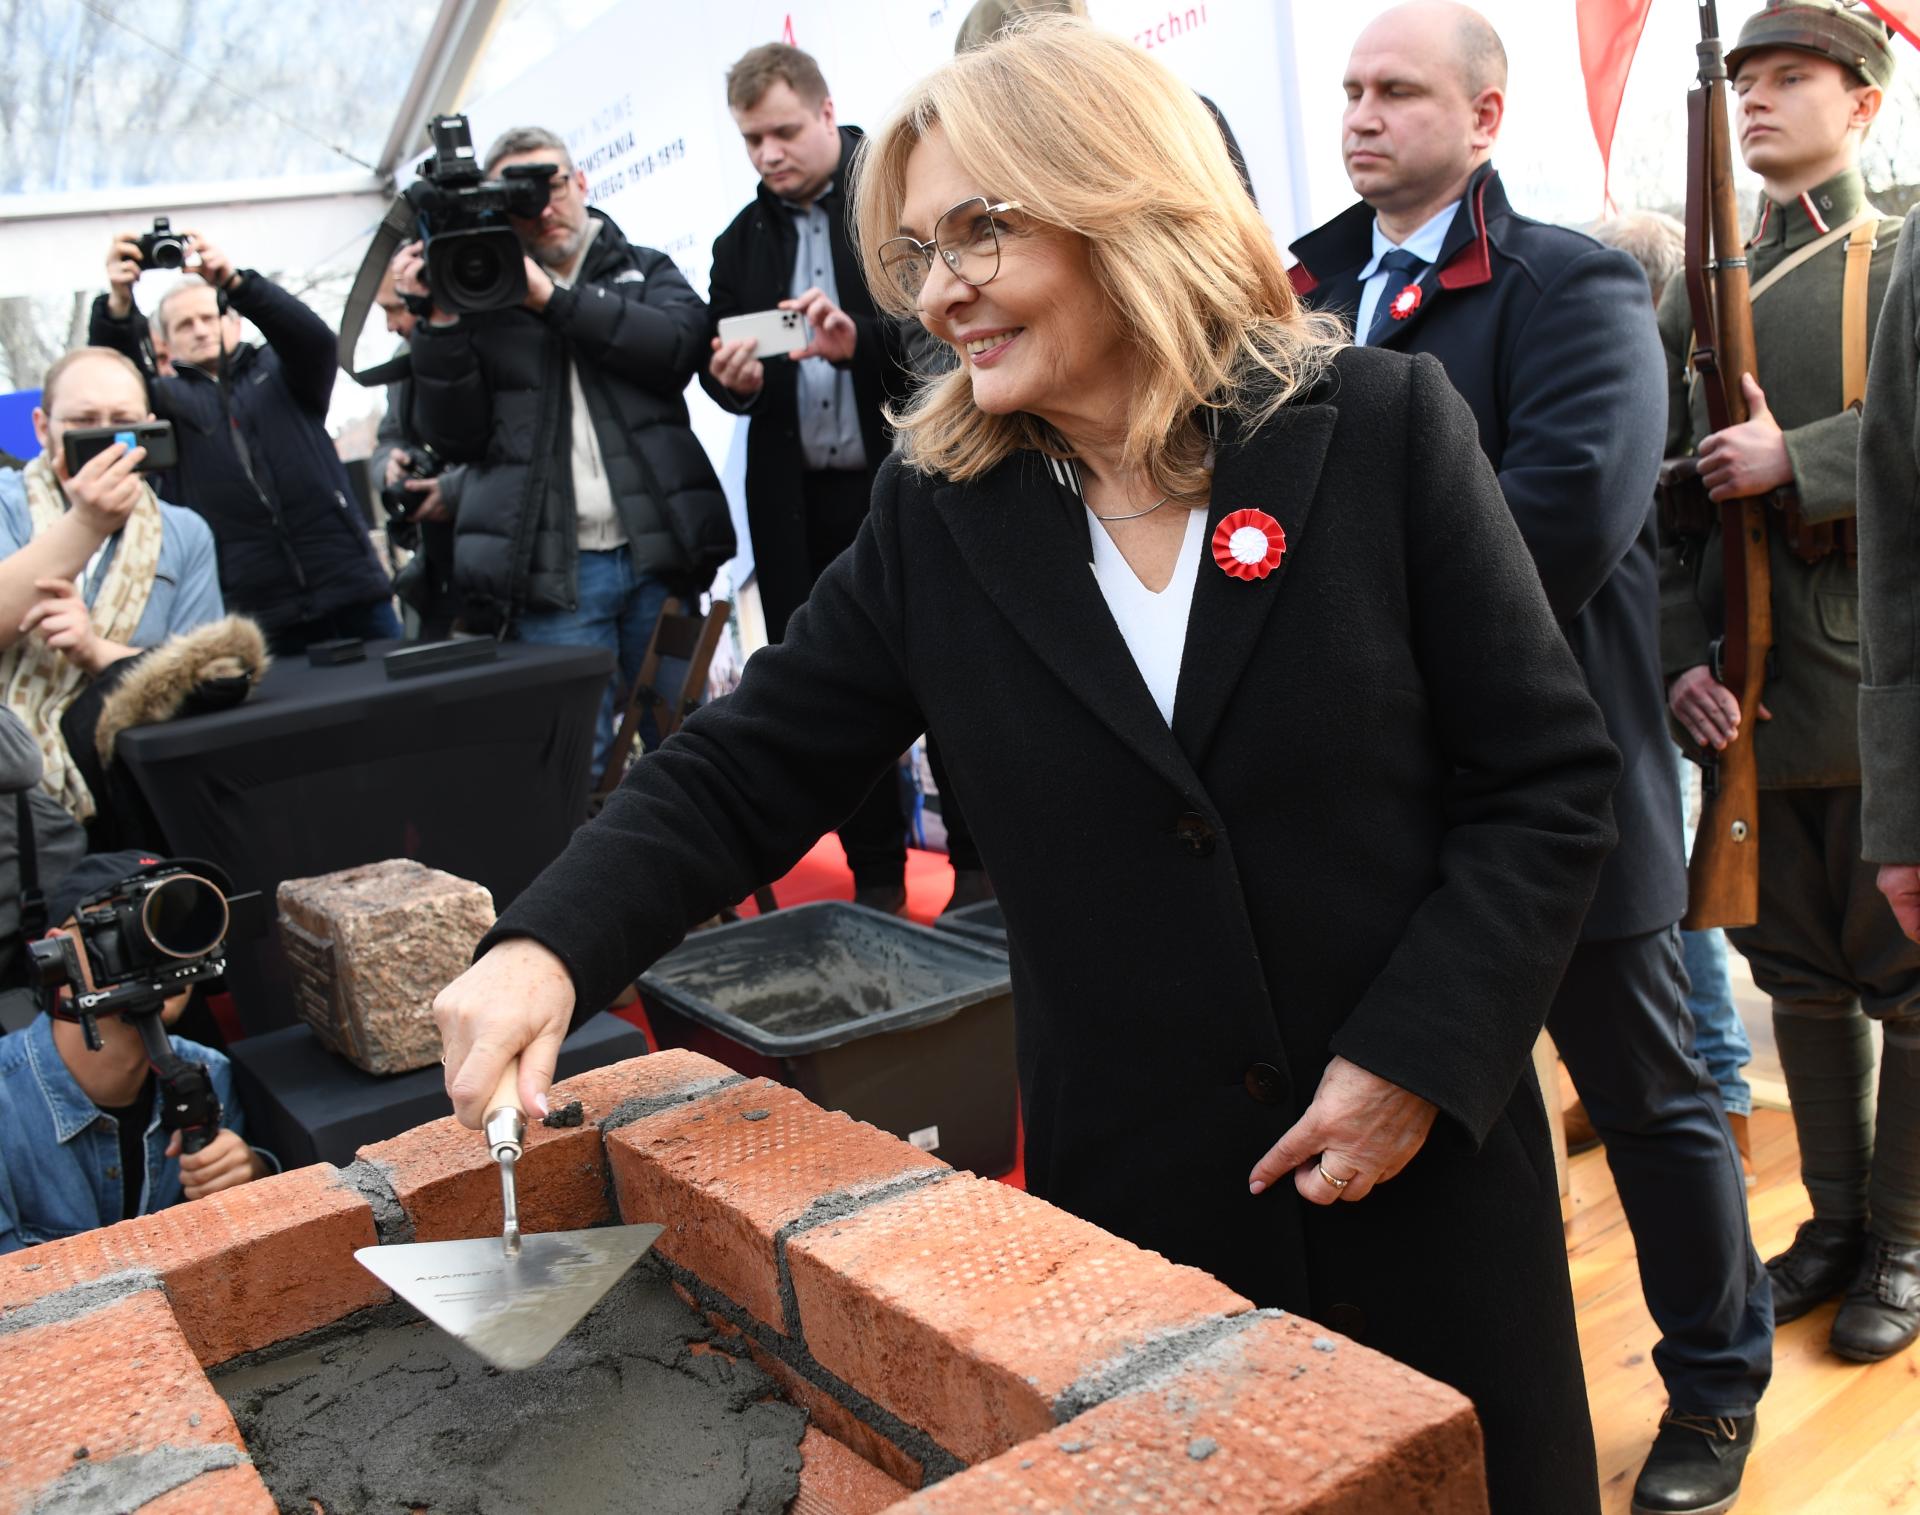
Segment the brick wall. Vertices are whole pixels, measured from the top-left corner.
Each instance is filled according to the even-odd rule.
[[[1486,1510],[1478,1424],[1463,1397],[1313,1323],[1258,1310],[1204,1273],[1172,1264],[1006,1186],[959,1173],[893,1137],[688,1052],[669,1052],[596,1071],[557,1086],[554,1101],[582,1100],[585,1125],[530,1131],[519,1178],[526,1231],[648,1220],[667,1226],[653,1253],[715,1326],[717,1349],[751,1357],[811,1414],[799,1511],[808,1515],[1191,1508],[1462,1514]],[[0,1514],[107,1489],[149,1511],[272,1511],[232,1419],[202,1370],[390,1298],[351,1257],[358,1246],[497,1233],[498,1178],[479,1137],[444,1119],[364,1150],[347,1171],[321,1164],[100,1231],[0,1258]]]

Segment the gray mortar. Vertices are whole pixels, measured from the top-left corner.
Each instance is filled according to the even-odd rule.
[[[603,1135],[640,1120],[706,1097],[723,1089],[746,1082],[744,1076],[737,1073],[696,1080],[661,1093],[633,1098],[619,1104],[597,1123]]]
[[[1148,1387],[1186,1369],[1195,1357],[1244,1331],[1260,1320],[1279,1318],[1284,1312],[1268,1309],[1227,1316],[1212,1316],[1194,1325],[1153,1334],[1086,1372],[1055,1399],[1053,1407],[1057,1424],[1064,1424],[1113,1398]]]
[[[151,1270],[132,1269],[97,1278],[0,1313],[0,1336],[39,1326],[73,1319],[144,1291],[162,1287],[158,1275]]]
[[[372,1210],[377,1242],[381,1245],[409,1244],[415,1241],[415,1231],[411,1220],[398,1200],[392,1187],[390,1166],[374,1160],[361,1158],[338,1172],[337,1183],[367,1200]]]
[[[775,1232],[774,1245],[779,1295],[787,1333],[797,1339],[802,1335],[788,1257],[788,1242],[795,1236],[953,1176],[952,1170],[944,1167],[919,1168],[816,1198],[801,1215]]]
[[[99,1461],[80,1461],[40,1495],[31,1507],[31,1515],[106,1515],[133,1511],[205,1473],[244,1463],[244,1453],[228,1443],[195,1446],[166,1445]]]
[[[327,1512],[422,1507],[438,1515],[483,1515],[538,1508],[585,1514],[659,1509],[698,1515],[778,1515],[797,1495],[806,1412],[770,1398],[774,1386],[759,1369],[720,1353],[694,1354],[692,1345],[712,1339],[709,1327],[675,1297],[660,1266],[647,1259],[626,1276],[539,1366],[503,1374],[400,1304],[371,1308],[287,1345],[215,1369],[210,1376],[235,1413],[254,1460],[281,1509],[305,1512],[316,1498]]]
[[[814,1387],[835,1399],[871,1430],[887,1439],[906,1457],[921,1466],[923,1483],[929,1485],[964,1470],[967,1464],[920,1429],[910,1425],[819,1364],[799,1342],[771,1328],[688,1271],[663,1258],[659,1263],[669,1276],[696,1299],[703,1310],[727,1322]]]

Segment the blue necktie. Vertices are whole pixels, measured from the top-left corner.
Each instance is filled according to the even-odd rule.
[[[1415,283],[1427,265],[1424,260],[1400,247],[1383,254],[1380,266],[1388,274],[1375,307],[1366,340],[1368,346],[1377,346],[1391,328],[1392,318],[1391,313],[1394,302],[1409,285]]]

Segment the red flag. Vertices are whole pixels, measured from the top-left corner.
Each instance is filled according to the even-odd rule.
[[[1630,69],[1650,13],[1652,0],[1576,0],[1579,48],[1593,130],[1603,161],[1603,192],[1608,209],[1612,207],[1610,188],[1610,156],[1618,117]],[[1910,5],[1920,0],[1903,0]]]
[[[1920,48],[1920,0],[1867,0],[1868,6],[1886,20],[1913,45]]]

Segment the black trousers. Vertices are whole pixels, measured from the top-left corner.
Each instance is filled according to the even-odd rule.
[[[837,830],[857,887],[887,886],[903,883],[906,852],[906,821],[897,773],[888,772]],[[869,471],[809,471],[803,475],[808,588],[852,544],[868,511],[873,476]],[[782,640],[788,620],[799,605],[775,601],[763,593],[762,605],[770,641]]]
[[[1546,1022],[1604,1146],[1634,1242],[1644,1298],[1662,1336],[1652,1353],[1674,1409],[1722,1416],[1751,1414],[1770,1379],[1773,1325],[1770,1283],[1752,1243],[1741,1167],[1716,1087],[1695,1053],[1677,927],[1655,933],[1578,945]]]

